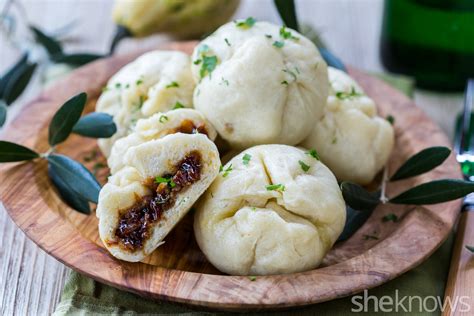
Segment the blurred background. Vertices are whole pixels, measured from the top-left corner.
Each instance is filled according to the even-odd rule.
[[[416,73],[418,77],[426,75],[422,67],[430,69],[451,69],[454,74],[453,61],[458,69],[467,69],[474,72],[474,40],[468,40],[470,34],[474,36],[474,0],[452,0],[448,1],[430,0],[296,0],[296,8],[300,24],[307,24],[314,28],[331,51],[345,63],[370,72],[397,71]],[[60,40],[66,52],[85,52],[97,54],[106,54],[116,31],[116,25],[112,18],[113,0],[0,0],[0,9],[3,13],[9,11],[16,19],[15,40],[21,44],[13,43],[6,34],[4,26],[0,36],[0,73],[4,73],[21,55],[21,49],[17,46],[27,46],[28,31],[25,25],[26,21],[49,35],[53,35]],[[420,90],[415,93],[415,101],[452,137],[455,115],[461,108],[462,98],[458,92],[462,91],[464,85],[463,80],[448,78],[436,81],[438,73],[428,74],[428,79],[435,79],[435,85],[420,79],[420,87],[433,89],[441,94]],[[252,16],[259,20],[265,20],[277,23],[282,23],[272,0],[242,0],[232,19]],[[429,41],[439,42],[443,45],[464,45],[473,52],[459,66],[459,58],[450,53],[442,55],[440,60],[430,51],[414,50],[403,45],[405,38],[408,42],[426,37]],[[37,71],[27,89],[9,110],[9,122],[19,110],[21,104],[35,95],[47,79],[55,78],[66,70],[62,67],[47,67],[47,71]],[[123,53],[136,49],[155,48],[159,43],[173,39],[168,35],[154,34],[144,38],[136,39],[124,39],[117,46],[116,53]],[[423,8],[428,8],[427,12],[413,10],[413,5]],[[439,28],[448,28],[450,32],[439,33]],[[432,13],[441,12],[441,16]],[[461,34],[460,38],[452,35]],[[386,6],[384,19],[384,2]],[[402,39],[402,46],[398,40]]]
[[[416,103],[444,129],[452,140],[455,117],[462,107],[462,80],[438,78],[436,73],[426,77],[425,69],[452,69],[452,73],[474,67],[474,59],[468,57],[460,59],[455,53],[447,51],[441,58],[435,56],[436,52],[417,50],[403,44],[405,39],[408,43],[421,38],[438,43],[446,49],[471,49],[474,57],[474,36],[468,37],[474,34],[474,0],[296,0],[297,12],[300,23],[310,25],[317,31],[329,50],[339,57],[344,63],[372,73],[382,73],[388,70],[406,72],[421,78],[425,84],[420,84],[414,95]],[[12,22],[3,20],[0,32],[0,74],[4,74],[22,55],[22,50],[33,50],[31,58],[41,61],[25,91],[9,108],[7,123],[50,81],[68,72],[73,67],[48,63],[45,50],[31,44],[31,32],[25,25],[30,24],[59,40],[65,52],[107,54],[116,30],[116,25],[112,18],[113,0],[0,0],[0,17],[10,11],[15,17],[15,36],[7,35]],[[14,226],[2,207],[0,211],[0,290],[0,305],[4,314],[45,314],[51,312],[59,298],[67,268],[35,246]],[[252,17],[280,24],[282,23],[272,0],[241,0],[239,6],[231,19]],[[135,39],[126,38],[119,42],[116,48],[118,54],[138,49],[155,48],[161,43],[172,39],[169,35],[155,34],[145,38]],[[419,12],[409,7],[410,3],[425,6],[429,12]],[[435,84],[425,83],[434,78]],[[387,6],[384,19],[384,1]],[[459,67],[459,59],[464,63]]]

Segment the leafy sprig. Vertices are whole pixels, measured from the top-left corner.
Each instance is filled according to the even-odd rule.
[[[65,202],[73,208],[82,213],[89,214],[90,210],[89,202],[97,203],[100,189],[100,185],[92,173],[80,163],[64,155],[59,154],[55,152],[55,147],[66,140],[72,132],[89,137],[100,138],[110,137],[116,132],[116,127],[111,116],[100,113],[94,113],[80,117],[83,111],[87,101],[87,95],[84,93],[80,93],[64,103],[55,114],[49,125],[49,134],[48,141],[51,147],[46,153],[39,153],[34,150],[18,144],[6,141],[0,141],[0,163],[8,162],[31,161],[37,159],[46,159],[48,163],[48,175],[54,185]]]
[[[7,107],[14,103],[25,90],[33,77],[39,62],[30,60],[30,51],[24,53],[20,59],[12,65],[8,71],[0,77],[0,127],[4,125],[7,117]],[[29,24],[28,28],[31,32],[36,43],[44,48],[47,53],[50,60],[55,63],[64,63],[76,66],[80,66],[102,57],[104,55],[87,53],[78,53],[70,54],[64,52],[61,42],[47,34],[37,27]]]
[[[421,205],[436,204],[458,199],[463,197],[470,193],[474,192],[474,183],[468,181],[456,179],[439,179],[432,181],[423,183],[398,194],[393,197],[386,197],[379,192],[369,192],[363,187],[357,184],[348,182],[342,182],[341,187],[342,193],[348,207],[346,225],[344,232],[338,240],[344,240],[350,237],[358,228],[362,226],[377,206],[385,203],[411,205]],[[384,181],[396,181],[417,176],[432,170],[443,163],[447,159],[451,152],[449,148],[437,146],[424,149],[414,155],[401,165],[389,179]],[[399,218],[391,216],[383,221],[395,221]],[[382,182],[382,189],[386,184],[386,182]]]

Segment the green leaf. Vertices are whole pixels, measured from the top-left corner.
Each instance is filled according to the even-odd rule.
[[[319,161],[320,160],[320,156],[319,155],[315,149],[311,149],[307,152],[305,153],[307,154]]]
[[[4,124],[6,120],[7,116],[7,108],[6,103],[2,100],[0,100],[0,126],[1,128]]]
[[[39,29],[31,25],[30,24],[30,29],[32,30],[34,34],[35,40],[45,48],[50,56],[53,56],[57,54],[61,54],[62,52],[62,48],[60,43],[55,39],[50,36],[47,35]]]
[[[218,61],[216,56],[203,56],[202,61],[202,65],[200,71],[200,77],[203,78],[207,75],[209,74],[209,76],[216,67]]]
[[[129,29],[122,25],[117,25],[115,34],[111,43],[109,51],[109,55],[112,55],[114,52],[119,42],[125,38],[130,37],[134,36],[133,35]]]
[[[185,108],[185,106],[181,103],[178,101],[175,103],[175,107],[174,105],[173,110],[178,109]]]
[[[61,54],[53,56],[52,58],[54,62],[59,63],[63,63],[70,64],[76,66],[81,66],[101,58],[105,57],[104,55],[94,54],[85,53],[69,54],[62,54],[61,52]]]
[[[427,172],[442,164],[449,156],[451,152],[449,148],[443,147],[431,147],[422,150],[408,159],[395,173],[390,179],[390,181],[394,181],[416,176]]]
[[[171,176],[169,177],[159,177],[159,176],[155,178],[155,183],[160,184],[160,183],[164,183],[168,185],[170,188],[174,188],[176,185],[176,184],[173,180]]]
[[[49,130],[49,144],[53,146],[64,141],[69,136],[73,129],[74,125],[78,122],[86,104],[87,96],[84,92],[77,95],[66,101],[56,113],[50,123]]]
[[[273,47],[274,46],[278,48],[282,48],[284,46],[284,42],[280,41],[276,41],[273,43]]]
[[[281,18],[286,26],[293,29],[297,31],[299,30],[299,26],[297,18],[294,0],[274,0],[275,5]]]
[[[6,84],[5,89],[3,93],[3,98],[8,106],[9,105],[12,104],[21,94],[25,89],[30,81],[33,75],[37,65],[34,63],[32,64],[26,63],[19,67],[12,75]]]
[[[223,169],[225,168],[221,165],[219,171],[223,173],[222,175],[225,179],[228,176],[233,169],[232,164],[230,164],[227,168]]]
[[[7,84],[15,73],[26,64],[28,63],[28,54],[24,53],[22,57],[1,77],[0,82],[0,99],[3,98],[4,94]]]
[[[298,162],[300,165],[301,169],[305,172],[307,172],[310,168],[311,167],[303,162],[304,161],[299,160]]]
[[[373,212],[373,208],[372,210],[362,211],[355,210],[349,206],[346,206],[346,220],[345,225],[343,231],[339,237],[337,241],[343,241],[349,239],[367,220]]]
[[[270,184],[272,185],[268,185],[265,187],[267,191],[277,191],[281,192],[285,191],[285,185],[281,184]]]
[[[61,197],[69,206],[82,213],[86,214],[90,214],[89,202],[76,193],[56,172],[55,169],[51,168],[51,165],[48,165],[48,174],[52,182],[57,189]]]
[[[80,118],[78,122],[73,126],[72,132],[84,136],[94,138],[108,138],[112,136],[116,133],[117,129],[112,116],[105,113],[95,112],[86,115]]]
[[[471,252],[474,253],[474,246],[465,245],[465,248]]]
[[[249,165],[249,163],[252,157],[250,154],[247,153],[246,152],[242,158],[242,161],[244,165]]]
[[[25,161],[34,159],[39,157],[39,154],[32,150],[28,148],[15,143],[10,142],[6,141],[0,141],[0,162],[8,162]]]
[[[390,222],[388,221],[397,222],[398,220],[398,216],[396,214],[390,213],[386,215],[382,218],[382,222]]]
[[[411,204],[416,205],[435,204],[458,199],[463,197],[470,193],[474,192],[474,183],[467,181],[455,179],[442,179],[421,184],[410,189],[389,200],[390,203],[399,204]]]
[[[236,26],[242,29],[248,29],[252,27],[256,22],[256,21],[253,17],[249,17],[244,20],[234,22]]]
[[[341,187],[342,193],[345,201],[350,207],[356,210],[363,210],[370,211],[376,208],[377,205],[380,204],[379,192],[372,193],[367,191],[362,187],[360,185],[348,182],[342,182]]]
[[[56,175],[65,183],[69,186],[71,190],[78,194],[81,198],[94,203],[98,203],[99,192],[101,188],[98,182],[88,169],[78,162],[66,156],[57,154],[50,154],[47,159],[52,172]]]

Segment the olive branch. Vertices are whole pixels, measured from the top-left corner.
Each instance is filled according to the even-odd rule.
[[[39,159],[45,159],[48,163],[48,175],[64,201],[75,210],[88,215],[90,211],[89,202],[97,203],[101,187],[93,174],[82,164],[64,155],[56,153],[56,146],[66,140],[71,133],[93,138],[109,138],[116,132],[116,126],[111,115],[97,112],[81,116],[87,101],[87,94],[80,93],[64,103],[54,115],[49,125],[49,131],[48,142],[50,147],[45,153],[39,153],[27,147],[7,141],[0,141],[0,163],[9,162],[29,161]]]

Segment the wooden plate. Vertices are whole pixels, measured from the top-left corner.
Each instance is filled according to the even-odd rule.
[[[192,214],[184,219],[166,239],[166,243],[142,263],[121,262],[108,254],[99,241],[96,215],[85,216],[74,211],[63,203],[49,181],[45,161],[5,164],[0,167],[1,180],[0,187],[1,199],[14,222],[41,248],[71,268],[98,281],[147,297],[226,310],[259,309],[274,309],[312,304],[346,296],[385,283],[421,263],[445,240],[455,221],[460,207],[460,201],[423,207],[386,205],[377,208],[364,226],[346,242],[336,244],[319,269],[297,274],[260,277],[253,281],[246,277],[221,275],[204,257],[194,240],[192,228]],[[100,60],[74,71],[69,77],[57,83],[28,104],[5,132],[3,139],[20,143],[42,152],[47,150],[47,128],[52,115],[66,99],[84,90],[89,94],[88,111],[92,111],[103,86],[118,69],[138,56],[141,52]],[[395,117],[396,146],[389,164],[391,172],[411,155],[425,147],[436,145],[449,146],[449,141],[439,128],[408,98],[377,79],[352,68],[351,74],[377,103],[382,117],[391,114]],[[415,184],[443,177],[460,178],[459,167],[453,155],[441,166],[427,174],[411,179],[390,184],[388,188],[389,197]],[[73,135],[62,145],[57,150],[82,162],[96,147],[95,140]],[[166,48],[178,49],[189,53],[195,43],[170,44]],[[396,213],[401,220],[396,223],[391,222],[383,223],[380,218],[389,213]],[[376,235],[378,239],[366,239],[364,235]],[[104,169],[99,172],[103,177],[108,171]],[[93,169],[95,162],[85,163]]]

